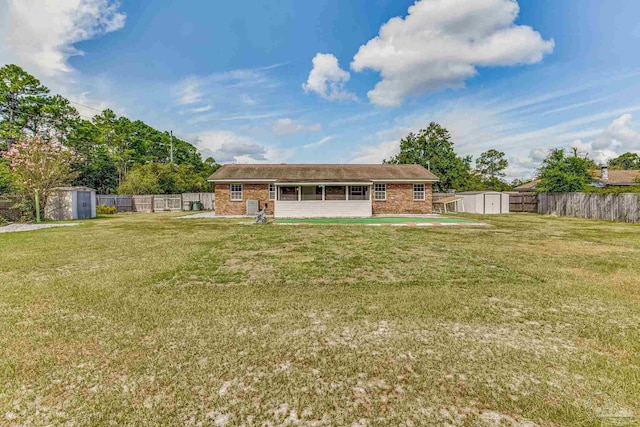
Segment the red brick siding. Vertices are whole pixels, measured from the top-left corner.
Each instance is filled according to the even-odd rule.
[[[425,182],[425,200],[417,201],[413,199],[413,184],[397,183],[386,183],[386,201],[379,201],[373,200],[373,214],[432,214],[432,185]]]
[[[387,183],[387,188],[386,201],[379,201],[373,200],[372,205],[373,214],[432,214],[432,185],[428,183],[425,184],[425,201],[417,201],[413,200],[413,184],[397,183]],[[216,214],[221,216],[230,215],[246,215],[246,200],[259,200],[260,208],[267,204],[267,214],[273,214],[274,200],[268,200],[268,184],[243,184],[243,201],[230,201],[230,184],[216,184],[216,198],[215,202]]]
[[[268,194],[269,184],[243,184],[243,201],[230,201],[230,184],[215,184],[215,191],[216,196],[215,203],[215,209],[216,215],[224,216],[227,215],[246,215],[246,200],[259,200],[260,210],[267,204],[266,214],[273,215],[274,201],[268,199]]]

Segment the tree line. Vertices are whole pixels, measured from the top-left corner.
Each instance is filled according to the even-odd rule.
[[[474,168],[472,156],[457,156],[449,131],[437,123],[433,122],[426,128],[415,133],[411,133],[400,141],[400,153],[384,162],[394,164],[419,164],[431,170],[441,180],[434,185],[435,192],[460,191],[508,191],[527,181],[517,179],[509,183],[504,179],[509,163],[504,152],[493,149],[484,152],[476,159]],[[564,149],[552,149],[537,171],[537,176],[540,180],[537,191],[550,192],[573,192],[588,191],[592,189],[589,185],[594,179],[592,172],[600,167],[586,154],[581,156],[575,149],[568,155]],[[611,169],[640,169],[640,155],[633,153],[626,153],[608,162]]]
[[[16,65],[11,64],[0,68],[0,151],[8,151],[13,145],[36,138],[59,143],[66,149],[75,153],[69,172],[68,184],[94,188],[100,193],[119,193],[128,194],[193,192],[213,190],[206,179],[219,167],[212,157],[203,161],[196,147],[188,142],[152,127],[141,121],[117,115],[108,108],[90,118],[82,117],[69,100],[59,95],[54,95],[35,77]],[[19,192],[23,184],[17,181],[6,159],[0,159],[0,193]],[[173,145],[173,157],[170,153]]]
[[[458,156],[455,151],[451,136],[447,129],[432,121],[426,129],[422,129],[416,133],[411,133],[400,141],[400,153],[383,162],[393,164],[419,164],[430,170],[441,180],[434,184],[434,192],[445,192],[450,190],[463,191],[479,191],[483,190],[504,191],[511,189],[511,185],[504,180],[509,163],[504,152],[492,149],[482,153],[473,166],[473,156]]]

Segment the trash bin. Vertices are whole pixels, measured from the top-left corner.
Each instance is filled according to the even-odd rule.
[[[200,211],[201,206],[199,201],[193,201],[193,205],[192,210],[195,211]]]
[[[183,204],[183,211],[191,211],[192,209],[192,202],[190,201],[184,201]]]

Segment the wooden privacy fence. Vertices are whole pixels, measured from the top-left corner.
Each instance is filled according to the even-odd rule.
[[[509,198],[510,212],[521,212],[538,213],[538,193],[509,193]]]
[[[112,207],[116,207],[117,212],[134,212],[132,196],[120,195],[97,195],[97,204]]]
[[[603,194],[589,193],[544,193],[538,195],[538,212],[542,214],[556,214],[562,216],[607,220],[634,223],[640,223],[640,193]]]
[[[179,194],[175,195],[153,195],[153,212],[170,211],[178,211],[182,210],[182,196]]]
[[[214,210],[215,193],[185,193],[183,194],[143,195],[97,195],[97,204],[116,207],[117,212],[144,212],[148,213],[153,212],[178,211],[183,210],[183,202],[194,201],[200,201],[202,205],[200,209],[209,210]]]
[[[215,193],[183,193],[182,196],[183,203],[188,202],[199,201],[201,204],[201,209],[206,210],[215,210]]]
[[[130,196],[132,199],[132,205],[134,209],[133,212],[138,212],[149,213],[153,212],[153,207],[154,195],[137,195],[135,196]]]

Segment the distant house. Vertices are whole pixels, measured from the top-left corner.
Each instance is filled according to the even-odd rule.
[[[440,180],[433,173],[419,165],[395,165],[383,164],[369,165],[347,164],[271,164],[234,164],[221,166],[208,180],[215,183],[216,199],[216,214],[224,216],[239,215],[250,215],[263,208],[277,218],[308,217],[367,217],[378,214],[432,214],[432,184]]]
[[[594,184],[599,187],[612,186],[625,186],[640,185],[640,170],[624,170],[610,169],[606,166],[604,166],[598,171],[591,171],[592,175],[594,178]]]
[[[594,180],[590,185],[598,187],[625,186],[640,185],[640,170],[623,170],[609,169],[608,166],[604,166],[597,170],[592,170],[590,172]],[[516,187],[512,190],[519,192],[536,192],[541,179],[537,179]]]
[[[520,185],[514,188],[513,191],[522,192],[533,192],[537,191],[537,187],[541,181],[538,179],[531,181]]]

